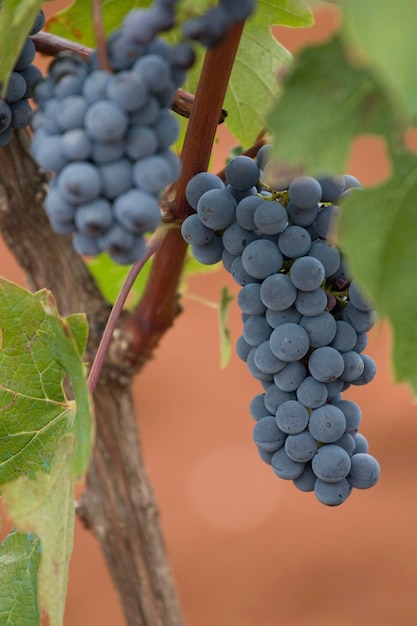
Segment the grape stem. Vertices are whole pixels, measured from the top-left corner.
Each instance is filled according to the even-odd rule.
[[[115,329],[120,317],[124,305],[134,283],[137,277],[145,264],[160,247],[169,230],[174,227],[172,225],[162,224],[154,233],[148,243],[143,257],[132,266],[123,284],[111,311],[92,364],[87,383],[89,391],[92,394],[96,388],[103,366],[113,335]]]
[[[103,25],[103,20],[101,6],[101,0],[92,0],[92,4],[93,24],[97,46],[98,56],[100,66],[102,70],[113,71],[110,65],[107,57],[106,46],[106,38]]]

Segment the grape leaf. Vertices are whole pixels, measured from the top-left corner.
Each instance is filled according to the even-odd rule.
[[[392,97],[408,116],[417,119],[417,69],[416,65],[417,51],[417,31],[416,4],[415,0],[399,0],[395,2],[379,2],[376,10],[373,2],[361,0],[339,0],[344,12],[346,26],[345,31],[350,40],[364,53],[381,80],[389,90]]]
[[[417,395],[417,250],[417,215],[415,206],[417,194],[417,159],[414,154],[394,154],[394,173],[392,179],[386,184],[377,188],[356,191],[348,196],[344,202],[339,231],[340,245],[347,255],[353,274],[358,277],[364,288],[370,295],[381,316],[388,319],[393,329],[393,364],[396,381],[406,381]]]
[[[339,36],[324,44],[304,49],[294,63],[291,71],[284,82],[284,90],[269,116],[268,125],[275,138],[275,153],[278,159],[288,163],[303,166],[311,173],[334,172],[344,172],[347,163],[350,142],[357,134],[368,133],[389,136],[394,130],[397,120],[387,97],[374,76],[366,67],[353,65],[339,38]]]
[[[77,434],[73,470],[78,477],[85,471],[90,453],[92,434],[92,427],[87,390],[79,348],[85,344],[86,332],[86,323],[81,316],[71,316],[66,319],[58,316],[52,296],[45,289],[32,295],[29,291],[0,278],[0,326],[2,343],[0,354],[0,484],[6,483],[24,474],[33,477],[38,471],[49,472],[55,450],[59,439],[71,429]],[[71,382],[77,401],[67,400],[63,390],[62,383],[66,372]]]
[[[278,93],[277,73],[290,63],[292,57],[286,49],[277,42],[270,31],[268,23],[260,24],[249,21],[243,33],[226,94],[224,106],[228,112],[226,122],[227,126],[239,143],[248,146],[253,144],[261,129],[265,127],[265,118]]]
[[[68,567],[73,545],[74,515],[74,480],[71,469],[74,443],[74,436],[66,435],[59,442],[49,474],[38,473],[34,479],[23,476],[3,487],[5,505],[14,523],[20,530],[36,534],[39,538],[42,551],[38,583],[39,603],[49,616],[49,626],[62,626],[67,588]],[[28,607],[23,607],[20,620],[6,622],[17,624],[31,624],[28,618],[31,614]],[[17,586],[13,580],[14,585],[10,582],[4,589],[7,595]],[[32,623],[37,626],[39,622]]]
[[[40,620],[40,613],[37,594],[38,580],[38,571],[41,558],[41,552],[40,539],[34,535],[13,531],[0,543],[0,623],[12,625],[39,626]]]

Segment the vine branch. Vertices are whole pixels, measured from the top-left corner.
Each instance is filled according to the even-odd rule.
[[[243,28],[243,23],[237,23],[231,29],[221,44],[209,50],[206,54],[185,137],[181,156],[182,162],[182,171],[178,181],[171,193],[173,198],[172,203],[173,218],[180,223],[192,210],[186,201],[185,192],[187,183],[196,173],[207,170],[217,128],[218,122]],[[179,281],[185,257],[187,245],[182,238],[179,228],[168,233],[155,256],[145,292],[135,310],[121,324],[128,337],[129,352],[123,356],[134,370],[139,369],[150,357],[160,338],[172,324],[180,310],[177,293]]]

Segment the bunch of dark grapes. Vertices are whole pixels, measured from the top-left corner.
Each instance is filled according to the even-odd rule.
[[[380,469],[377,461],[369,454],[367,441],[358,431],[362,416],[358,404],[342,398],[342,393],[352,385],[365,385],[375,376],[375,362],[363,352],[367,344],[367,333],[375,323],[375,313],[363,295],[356,281],[350,278],[339,249],[328,240],[333,219],[339,210],[338,201],[360,184],[354,177],[346,175],[339,178],[300,176],[288,181],[276,177],[267,146],[260,149],[256,161],[240,155],[229,162],[225,171],[226,183],[212,173],[202,172],[193,177],[188,184],[186,194],[189,204],[197,212],[184,219],[181,233],[198,261],[209,265],[221,261],[239,285],[238,303],[242,311],[243,333],[236,345],[238,356],[246,362],[250,373],[261,382],[265,392],[257,395],[250,404],[250,413],[256,421],[253,436],[261,457],[280,478],[291,480],[302,491],[313,491],[320,502],[330,506],[339,505],[347,499],[353,488],[364,489],[374,486],[379,477]]]
[[[71,55],[60,56],[51,64],[47,78],[35,88],[34,98],[39,106],[33,117],[32,154],[38,163],[53,174],[45,205],[53,230],[63,234],[74,233],[73,246],[80,254],[92,256],[105,251],[119,264],[130,264],[141,258],[147,245],[144,234],[155,230],[161,221],[160,196],[163,190],[177,179],[180,171],[180,161],[170,147],[177,137],[180,125],[170,108],[176,90],[184,78],[184,64],[194,60],[189,55],[185,61],[177,46],[171,46],[156,34],[172,26],[175,17],[173,3],[155,2],[150,9],[133,11],[127,15],[121,29],[111,35],[106,45],[108,60],[113,71],[101,70],[96,50],[87,62]]]
[[[32,94],[32,88],[42,77],[41,71],[32,64],[36,52],[34,42],[29,38],[27,38],[18,58],[10,77],[6,91],[3,95],[3,99],[0,99],[0,147],[9,144],[12,129],[22,129],[29,125],[32,111],[28,101]],[[29,35],[33,35],[39,32],[43,27],[45,23],[45,17],[42,9],[38,14]]]

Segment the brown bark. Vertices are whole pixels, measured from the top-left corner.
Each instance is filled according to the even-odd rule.
[[[77,512],[93,532],[99,542],[120,597],[127,624],[131,626],[181,626],[183,623],[165,553],[154,495],[143,463],[131,391],[131,376],[122,371],[112,362],[110,354],[94,397],[96,416],[96,437],[93,456],[87,477],[85,496]],[[9,146],[0,150],[0,231],[25,272],[31,289],[48,288],[54,294],[60,314],[65,315],[75,312],[86,312],[89,320],[90,332],[87,358],[92,362],[109,310],[80,257],[73,251],[70,238],[56,235],[52,232],[42,206],[47,178],[36,166],[26,151],[27,136],[23,131]],[[124,344],[123,336],[119,333],[114,340],[113,344]]]

